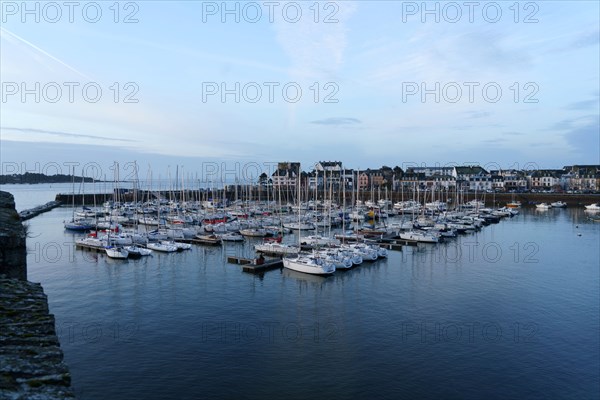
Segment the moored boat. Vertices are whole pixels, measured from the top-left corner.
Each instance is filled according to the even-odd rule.
[[[213,245],[221,245],[222,243],[222,239],[218,236],[214,234],[209,234],[211,235],[196,235],[195,237],[196,241],[202,244]]]
[[[105,251],[108,257],[115,259],[124,259],[128,258],[129,254],[129,252],[125,249],[121,247],[105,246]]]
[[[555,208],[563,208],[567,207],[567,203],[566,203],[562,201],[554,201],[556,202],[552,202],[550,205]]]
[[[269,254],[282,255],[296,255],[300,252],[300,248],[296,246],[274,242],[264,242],[266,243],[258,244],[254,245],[255,251]]]
[[[244,238],[241,234],[233,232],[229,232],[217,235],[222,241],[235,242],[243,242]]]
[[[411,241],[427,243],[435,243],[439,242],[439,237],[433,233],[416,231],[417,230],[413,230],[405,232],[400,232],[399,237],[404,240]]]
[[[132,246],[126,246],[124,247],[129,253],[130,258],[131,256],[135,257],[148,256],[152,254],[152,250],[135,245],[130,245]]]
[[[166,253],[175,252],[179,249],[177,247],[172,245],[156,242],[150,242],[145,246],[149,249],[161,252],[168,252]]]
[[[267,232],[265,229],[259,228],[250,228],[246,229],[241,229],[239,233],[243,236],[252,237],[263,237],[267,236]]]
[[[334,264],[319,257],[309,256],[298,256],[294,258],[284,258],[283,263],[284,267],[298,272],[317,275],[329,275],[334,273],[336,269]]]

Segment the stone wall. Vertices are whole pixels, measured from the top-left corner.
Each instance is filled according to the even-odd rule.
[[[44,400],[73,399],[74,395],[70,385],[71,379],[69,371],[63,360],[63,354],[55,330],[54,316],[49,314],[47,298],[40,284],[14,279],[9,279],[4,275],[0,275],[0,399],[25,400]]]
[[[27,280],[26,256],[26,233],[15,207],[14,197],[9,192],[0,191],[0,273],[12,278],[23,280]]]

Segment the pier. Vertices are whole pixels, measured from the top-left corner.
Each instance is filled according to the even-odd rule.
[[[365,239],[365,243],[374,244],[378,245],[388,250],[401,251],[403,246],[412,246],[417,247],[419,242],[414,241],[410,241],[401,239],[391,238],[383,238],[375,240]]]
[[[283,267],[283,259],[267,259],[261,264],[256,264],[256,259],[250,259],[241,257],[231,256],[227,256],[227,262],[231,264],[241,265],[244,272],[254,273],[258,273],[263,272],[268,270],[277,269]]]
[[[26,210],[19,212],[19,215],[22,221],[24,221],[51,210],[58,207],[63,204],[59,201],[55,200],[39,206]]]
[[[105,253],[105,247],[103,246],[94,246],[87,244],[82,243],[78,243],[76,242],[75,244],[76,248],[94,252],[99,253]]]

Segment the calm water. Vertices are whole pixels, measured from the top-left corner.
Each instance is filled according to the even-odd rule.
[[[69,183],[39,184],[20,184],[0,185],[0,190],[10,192],[14,196],[17,210],[20,211],[32,208],[39,205],[44,204],[55,199],[57,193],[64,193],[69,194],[73,192],[77,194],[82,193],[112,193],[115,184],[102,182],[103,183],[77,183],[73,184]],[[121,183],[119,187],[128,187],[127,183]],[[97,206],[101,206],[102,199],[98,199]]]
[[[79,399],[113,399],[284,398],[288,399],[341,398],[557,398],[590,399],[600,396],[600,279],[600,224],[587,221],[583,210],[523,211],[521,215],[441,245],[391,252],[389,258],[323,279],[278,269],[257,277],[223,261],[226,254],[248,254],[252,244],[231,244],[222,249],[196,246],[191,251],[122,262],[72,249],[73,235],[62,230],[62,221],[70,217],[70,208],[59,208],[31,220],[29,280],[42,283],[56,318],[60,338]],[[40,198],[34,205],[48,200]]]

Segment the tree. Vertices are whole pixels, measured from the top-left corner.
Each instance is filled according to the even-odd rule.
[[[266,173],[264,172],[258,177],[259,185],[264,186],[268,184],[269,179]]]

